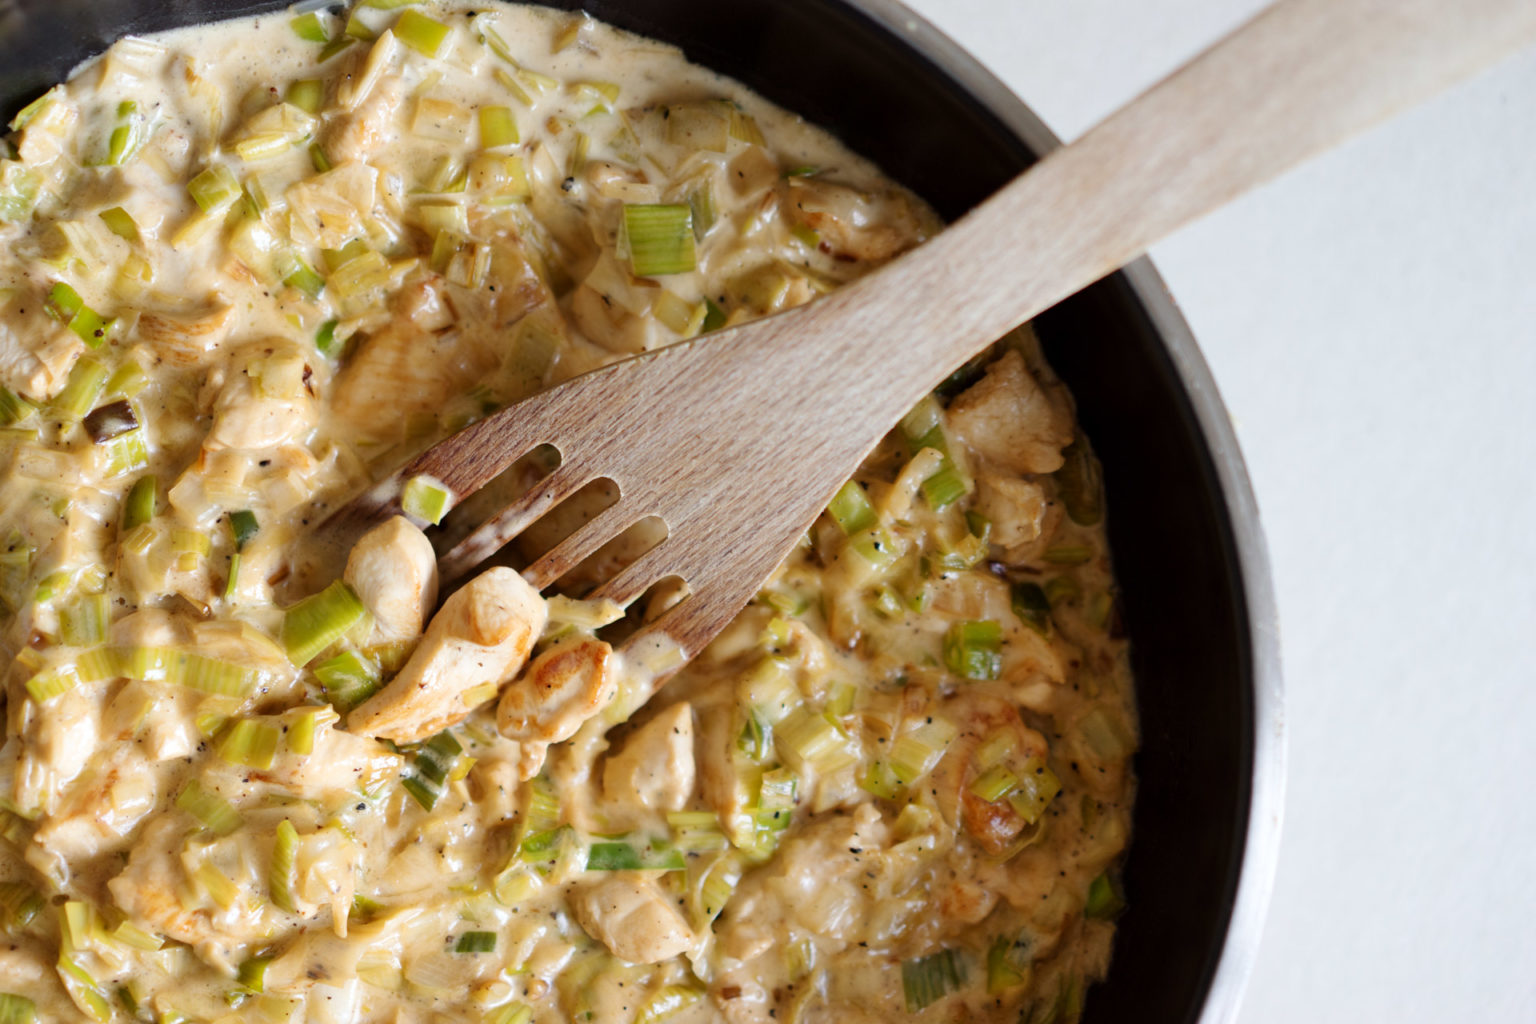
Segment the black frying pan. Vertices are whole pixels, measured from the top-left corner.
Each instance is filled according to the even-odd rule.
[[[1278,836],[1282,766],[1281,716],[1273,597],[1256,509],[1230,425],[1197,348],[1149,264],[1142,260],[1042,316],[1037,322],[1048,356],[1077,397],[1080,419],[1104,464],[1112,546],[1138,685],[1143,742],[1135,763],[1140,785],[1125,881],[1128,896],[1109,979],[1089,992],[1085,1022],[1215,1022],[1230,1019],[1257,942]],[[1056,141],[1003,86],[937,32],[889,0],[552,0],[554,7],[583,8],[611,24],[680,45],[691,59],[733,76],[768,98],[823,125],[953,220],[1014,176]],[[119,36],[277,9],[283,4],[242,0],[0,0],[0,113],[9,118],[24,102]]]

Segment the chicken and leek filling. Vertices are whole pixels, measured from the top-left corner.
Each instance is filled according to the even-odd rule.
[[[663,46],[536,7],[382,4],[281,14],[120,43],[20,112],[0,148],[0,533],[4,731],[0,752],[0,1021],[356,1022],[1072,1020],[1108,961],[1133,786],[1134,705],[1104,536],[1098,468],[1032,336],[1020,331],[910,411],[728,631],[652,697],[646,673],[612,643],[680,596],[663,585],[627,610],[582,598],[583,588],[644,548],[645,530],[622,537],[545,595],[515,571],[611,498],[599,488],[577,496],[444,599],[427,533],[454,498],[424,479],[407,487],[406,512],[338,551],[315,540],[323,515],[436,439],[522,396],[606,362],[799,304],[879,266],[938,229],[931,211],[825,135]],[[502,483],[526,487],[542,469],[534,456]]]

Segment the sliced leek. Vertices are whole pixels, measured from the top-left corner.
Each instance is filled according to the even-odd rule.
[[[280,909],[290,913],[298,911],[294,890],[296,882],[296,860],[299,844],[297,832],[291,821],[285,819],[276,826],[273,851],[268,880],[272,903]]]
[[[320,592],[293,605],[285,612],[280,639],[294,665],[305,665],[342,637],[366,615],[366,608],[353,589],[345,581],[337,580]]]
[[[63,282],[56,282],[50,289],[45,304],[46,311],[56,319],[65,324],[89,347],[96,348],[105,343],[114,325],[114,321],[102,317],[87,305],[73,287]],[[83,410],[76,415],[84,415]]]
[[[827,510],[844,534],[849,536],[877,525],[878,517],[863,488],[857,481],[848,480],[839,490],[828,505]]]
[[[355,650],[348,650],[340,653],[314,666],[313,671],[316,678],[321,684],[329,701],[344,712],[360,704],[377,690],[382,680],[382,670],[377,660]]]
[[[482,954],[495,952],[497,940],[496,933],[488,931],[469,931],[461,934],[453,945],[453,952],[461,954]]]
[[[957,950],[947,949],[930,955],[901,962],[901,970],[906,1009],[910,1013],[916,1013],[961,987],[965,977],[964,965]]]
[[[633,272],[642,277],[670,275],[692,271],[697,265],[691,210],[687,205],[649,204],[626,204],[623,209],[622,236]]]
[[[227,762],[261,770],[270,769],[274,763],[281,735],[280,727],[271,722],[254,719],[242,719],[235,722],[225,733],[218,746],[218,755]]]
[[[478,112],[478,120],[481,146],[485,149],[493,149],[519,144],[520,136],[516,120],[509,107],[492,105],[481,107]]]
[[[993,620],[972,620],[957,622],[950,626],[944,637],[943,656],[945,665],[954,675],[973,680],[989,680],[998,678],[1002,664],[1001,648],[1002,642],[1001,626]]]
[[[401,508],[407,515],[434,525],[441,523],[443,517],[453,505],[453,493],[444,485],[431,477],[417,476],[406,481],[401,494]]]
[[[436,58],[441,56],[450,32],[449,26],[412,9],[404,12],[394,27],[394,33],[401,43],[430,58]]]
[[[243,819],[235,808],[226,800],[215,792],[204,788],[195,778],[181,791],[176,800],[176,806],[189,814],[206,828],[218,835],[227,835],[237,830],[243,823]]]

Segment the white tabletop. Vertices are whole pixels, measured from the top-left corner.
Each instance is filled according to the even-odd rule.
[[[1237,427],[1268,533],[1281,616],[1290,760],[1283,840],[1273,903],[1240,1024],[1536,1022],[1536,672],[1536,168],[1536,53],[1528,52],[1184,231],[1151,253],[1204,350]],[[908,0],[1003,78],[1061,136],[1070,139],[1262,6],[1260,0]]]

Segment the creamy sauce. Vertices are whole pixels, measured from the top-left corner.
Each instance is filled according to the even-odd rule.
[[[509,569],[490,569],[438,606],[434,557],[418,526],[435,517],[432,481],[418,481],[408,513],[341,551],[315,540],[318,519],[431,442],[500,406],[607,361],[811,300],[916,245],[939,227],[931,212],[833,139],[665,46],[537,7],[433,5],[252,19],[121,42],[21,114],[0,171],[0,580],[7,673],[0,775],[0,1009],[41,1019],[412,1021],[1074,1020],[1087,984],[1106,970],[1130,808],[1134,714],[1093,459],[1073,426],[1070,401],[1025,330],[910,414],[726,633],[653,696],[668,650],[619,656],[605,640],[659,614],[676,595],[657,590],[628,610],[534,593]],[[518,541],[506,560],[524,565],[606,500],[600,489],[573,499]],[[561,584],[576,595],[652,540],[641,531],[612,544]],[[535,454],[502,483],[525,488],[543,468]]]

